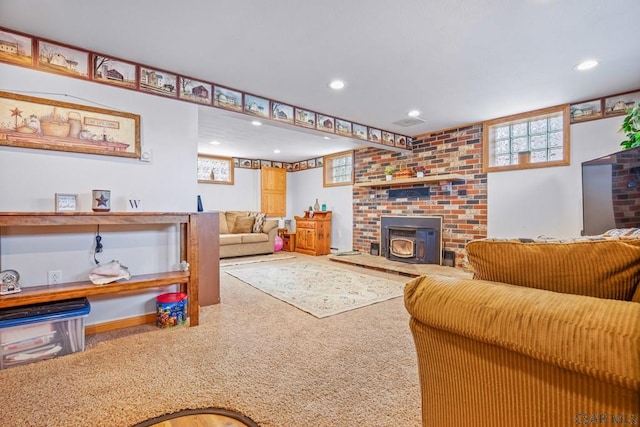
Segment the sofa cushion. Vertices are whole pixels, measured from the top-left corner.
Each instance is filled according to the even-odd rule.
[[[243,243],[256,243],[267,242],[269,239],[269,235],[265,233],[244,233],[246,234],[241,234],[242,242]]]
[[[221,235],[230,233],[228,226],[225,212],[219,212],[219,234]]]
[[[236,234],[237,233],[251,233],[253,225],[256,218],[247,216],[246,217],[238,216],[235,220],[233,228],[232,233]]]
[[[227,211],[226,213],[225,211],[225,216],[229,233],[233,233],[233,230],[235,222],[237,217],[244,217],[248,216],[247,212],[245,211]]]
[[[263,231],[263,227],[266,220],[266,213],[258,212],[252,212],[248,215],[255,218],[255,221],[252,228],[252,232],[255,233],[262,233]]]
[[[466,246],[468,259],[474,271],[474,278],[505,283],[558,292],[604,298],[631,301],[640,279],[640,239],[632,238],[598,237],[600,238],[581,238],[573,240],[552,240],[538,241],[531,239],[524,240],[484,239],[469,242]]]
[[[241,244],[242,242],[242,235],[240,234],[221,234],[219,237],[219,241],[221,246],[236,244]]]

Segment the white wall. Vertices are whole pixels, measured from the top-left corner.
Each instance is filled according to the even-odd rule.
[[[92,189],[109,189],[112,193],[112,211],[125,211],[125,199],[132,196],[142,199],[145,211],[196,211],[197,105],[139,93],[108,86],[7,65],[0,64],[0,90],[135,113],[141,115],[141,138],[145,148],[151,150],[152,158],[148,164],[135,159],[0,146],[0,211],[54,211],[54,193],[79,193],[82,211],[90,211],[90,194]],[[0,268],[19,270],[23,286],[45,284],[48,270],[63,270],[63,281],[84,280],[95,265],[92,256],[96,229],[65,227],[66,234],[59,233],[59,229],[38,229],[38,234],[29,229],[2,229]],[[101,233],[105,250],[98,258],[102,263],[116,258],[129,267],[133,275],[173,269],[178,261],[176,230],[153,227],[136,232],[124,232],[103,226]],[[151,312],[155,309],[155,296],[171,288],[159,288],[157,292],[140,293],[133,297],[92,300],[92,312],[87,320],[88,324]]]
[[[204,211],[215,210],[242,210],[259,211],[261,202],[260,187],[261,189],[260,171],[252,169],[235,168],[234,175],[234,185],[208,184],[201,183],[197,185],[197,191],[201,196],[203,204]]]
[[[320,205],[326,204],[327,210],[332,212],[332,220],[331,247],[341,251],[352,250],[353,246],[353,205],[352,186],[323,187],[323,168],[315,168],[288,174],[288,195],[291,199],[287,201],[287,218],[292,219],[296,216],[303,216],[305,210],[314,205],[317,198]]]
[[[542,235],[556,237],[574,237],[580,235],[582,228],[582,186],[581,163],[596,158],[622,150],[619,142],[625,138],[618,131],[622,120],[619,116],[606,119],[597,120],[571,125],[570,158],[570,166],[488,173],[488,237],[534,237]]]

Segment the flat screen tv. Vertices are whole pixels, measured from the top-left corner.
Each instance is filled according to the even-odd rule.
[[[583,219],[583,235],[597,235],[614,228],[635,228],[640,227],[640,147],[636,147],[582,163]]]

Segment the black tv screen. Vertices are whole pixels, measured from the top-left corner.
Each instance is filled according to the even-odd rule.
[[[583,235],[597,235],[614,228],[635,228],[640,227],[640,147],[636,147],[582,163],[583,209]]]

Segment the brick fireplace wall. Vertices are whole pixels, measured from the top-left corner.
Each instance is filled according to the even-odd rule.
[[[415,184],[391,187],[354,187],[353,199],[354,203],[354,222],[353,241],[354,249],[369,254],[371,244],[380,242],[380,215],[441,215],[443,219],[442,237],[444,250],[456,252],[456,266],[463,266],[465,257],[464,246],[468,241],[486,237],[487,221],[487,174],[482,172],[482,126],[478,124],[422,136],[413,140],[413,153],[406,154],[375,148],[368,148],[357,151],[355,157],[355,183],[373,180],[384,180],[384,168],[389,165],[409,168],[421,165],[428,169],[425,175],[448,174],[452,173],[464,175],[464,180],[418,184],[430,187],[430,197],[389,199],[388,194],[389,189],[413,188]]]

